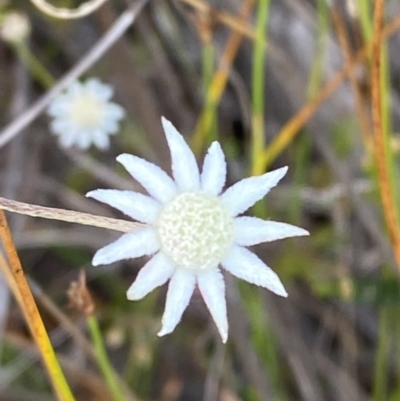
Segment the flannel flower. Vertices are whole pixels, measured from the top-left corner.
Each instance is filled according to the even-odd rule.
[[[162,327],[159,336],[172,332],[181,319],[196,286],[199,290],[215,322],[224,343],[227,339],[228,329],[224,280],[219,266],[237,277],[266,288],[283,297],[287,294],[278,276],[253,253],[245,247],[288,237],[308,235],[307,230],[283,223],[263,220],[255,217],[239,216],[263,197],[277,184],[287,171],[287,166],[262,175],[244,179],[229,188],[221,194],[226,180],[226,166],[224,154],[218,142],[214,142],[209,148],[200,174],[194,155],[183,138],[169,121],[162,117],[162,122],[171,154],[173,179],[157,166],[133,155],[123,154],[116,158],[126,169],[146,190],[150,196],[131,191],[100,189],[89,192],[87,196],[114,207],[134,219],[147,224],[142,228],[122,235],[119,239],[97,251],[92,262],[94,266],[147,255],[153,256],[139,272],[135,281],[127,291],[128,300],[139,300],[157,287],[169,281],[165,310],[162,320]]]
[[[49,127],[53,133],[59,136],[59,142],[62,147],[70,147],[74,145],[82,149],[86,149],[93,145],[103,150],[109,148],[109,136],[117,133],[119,126],[119,121],[123,118],[125,113],[122,107],[110,101],[114,91],[110,85],[102,84],[98,79],[92,78],[83,83],[79,82],[72,83],[65,92],[61,94],[53,100],[48,109],[48,113],[53,119]]]

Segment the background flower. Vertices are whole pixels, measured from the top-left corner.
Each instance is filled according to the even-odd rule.
[[[65,92],[53,100],[48,109],[48,114],[53,117],[50,127],[54,134],[58,135],[60,145],[64,147],[69,147],[74,145],[82,149],[86,149],[93,145],[101,149],[107,149],[109,146],[109,136],[116,134],[119,128],[119,121],[123,118],[125,113],[122,107],[110,101],[113,94],[112,86],[103,84],[98,79],[92,78],[83,83],[79,82],[73,83]]]
[[[170,122],[163,118],[162,122],[171,154],[173,180],[159,167],[133,155],[123,154],[116,158],[138,182],[146,189],[150,196],[134,192],[102,189],[89,192],[87,196],[108,204],[136,220],[148,225],[144,228],[125,234],[113,243],[99,250],[93,258],[93,265],[108,264],[124,259],[136,258],[145,255],[154,255],[139,273],[137,278],[127,292],[128,300],[139,300],[155,288],[170,280],[160,336],[172,332],[181,318],[197,285],[222,337],[223,343],[227,341],[228,329],[224,279],[219,269],[220,265],[230,273],[251,283],[267,288],[281,296],[288,296],[278,276],[253,253],[244,247],[288,237],[308,235],[306,230],[288,224],[262,220],[254,217],[237,217],[268,193],[286,173],[286,167],[255,177],[245,179],[237,183],[221,194],[226,178],[226,166],[224,154],[218,142],[214,142],[210,147],[205,158],[201,175],[194,155],[182,137]]]
[[[25,40],[29,36],[31,28],[29,19],[25,14],[17,12],[10,12],[5,15],[2,19],[0,17],[0,38],[7,42],[16,44],[20,43]]]

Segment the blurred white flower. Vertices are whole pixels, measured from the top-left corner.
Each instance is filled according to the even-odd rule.
[[[5,42],[17,44],[23,42],[27,38],[30,33],[31,28],[29,19],[25,14],[17,12],[10,12],[5,15],[1,22],[0,27],[0,36]]]
[[[74,145],[82,149],[88,149],[92,144],[101,149],[107,149],[109,146],[109,136],[117,133],[119,126],[119,122],[125,115],[124,109],[120,106],[110,101],[114,91],[110,85],[102,84],[98,79],[92,78],[83,83],[76,82],[69,86],[68,89],[53,100],[48,109],[48,114],[54,118],[50,125],[52,132],[59,136],[59,142],[62,147],[70,147]]]
[[[157,166],[133,155],[123,154],[116,158],[138,182],[146,189],[150,196],[130,191],[100,189],[89,192],[87,196],[110,205],[134,219],[147,224],[144,228],[124,234],[116,241],[100,249],[93,258],[93,265],[107,264],[124,259],[135,258],[145,255],[154,255],[140,271],[135,281],[127,291],[128,300],[139,300],[154,289],[170,280],[160,336],[172,332],[181,318],[197,285],[222,337],[223,343],[227,341],[228,331],[224,281],[219,266],[234,275],[251,283],[267,288],[277,294],[286,298],[287,294],[277,275],[254,254],[244,247],[288,237],[308,235],[306,230],[284,223],[263,220],[253,217],[237,217],[268,193],[286,173],[287,166],[262,175],[241,180],[221,194],[226,178],[226,166],[224,154],[218,142],[214,142],[210,147],[204,161],[202,173],[200,173],[194,156],[184,139],[169,121],[161,119],[171,153],[173,180]]]

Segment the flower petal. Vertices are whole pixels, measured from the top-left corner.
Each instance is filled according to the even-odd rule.
[[[104,111],[106,120],[107,119],[115,120],[117,121],[121,119],[125,116],[125,109],[121,106],[115,103],[109,102],[111,103],[107,103],[107,104]]]
[[[69,86],[65,94],[71,100],[75,99],[76,97],[81,95],[81,94],[84,90],[84,84],[80,83],[79,81],[75,81]]]
[[[166,283],[168,279],[170,279],[175,269],[174,265],[161,251],[151,259],[146,264],[139,272],[137,278],[127,291],[127,300],[140,300],[156,288]]]
[[[134,219],[144,223],[154,223],[158,217],[162,205],[150,197],[133,191],[128,191],[105,189],[98,189],[93,191],[88,192],[86,196],[107,204],[119,210]]]
[[[204,160],[203,168],[201,176],[201,184],[202,190],[210,194],[219,195],[221,192],[226,180],[226,166],[225,157],[220,145],[218,142],[213,142],[209,148]]]
[[[95,78],[90,78],[85,82],[84,86],[84,90],[92,94],[95,98],[100,99],[106,102],[112,97],[114,90],[112,86],[111,85],[103,84],[99,79]]]
[[[176,196],[178,190],[173,180],[159,167],[145,160],[135,156],[127,154],[122,154],[117,157],[117,161],[121,163],[130,174],[134,178],[143,186],[152,197],[164,204]]]
[[[97,251],[92,261],[93,266],[108,264],[124,259],[136,258],[145,255],[151,255],[158,251],[160,247],[156,231],[152,228],[144,228],[122,235],[119,239]]]
[[[92,141],[96,147],[102,150],[105,150],[109,148],[110,142],[109,137],[106,132],[107,132],[107,130],[103,130],[97,129],[92,134]]]
[[[119,129],[119,126],[117,122],[113,120],[109,119],[108,120],[104,120],[102,123],[101,128],[110,135],[113,135],[117,133]]]
[[[251,177],[241,180],[229,188],[221,195],[220,199],[227,207],[233,217],[234,217],[242,213],[252,206],[259,200],[263,198],[269,191],[272,188],[277,185],[277,184],[286,173],[289,167],[284,167],[279,169],[278,169],[260,176]]]
[[[198,287],[220,333],[223,343],[227,342],[228,332],[228,326],[224,279],[219,269],[217,268],[198,275]]]
[[[172,332],[180,321],[184,311],[188,305],[196,284],[196,277],[189,272],[182,270],[177,270],[173,275],[170,281],[167,295],[165,311],[162,320],[162,329],[159,331],[158,336],[162,336]]]
[[[253,253],[246,249],[240,246],[234,245],[230,250],[226,256],[221,262],[222,266],[229,272],[237,277],[256,285],[264,287],[280,296],[287,297],[287,293],[282,284],[278,276]]]
[[[178,187],[183,191],[199,190],[200,182],[199,169],[194,155],[181,134],[175,128],[170,121],[162,117],[162,123],[165,133],[171,154],[172,170],[173,176]]]
[[[234,236],[234,240],[238,245],[249,246],[265,242],[273,241],[289,237],[302,236],[310,235],[307,231],[299,227],[284,223],[271,221],[267,221],[254,217],[242,216],[244,217],[238,217],[234,219],[234,228],[235,232]]]
[[[80,131],[78,136],[75,137],[74,145],[83,150],[87,149],[90,147],[92,140],[92,129],[87,129],[89,130],[84,130]]]
[[[53,133],[60,135],[69,135],[73,136],[73,131],[71,135],[71,133],[75,128],[73,123],[70,122],[70,121],[63,118],[55,118],[50,124],[50,128]]]
[[[69,111],[70,107],[70,102],[66,99],[64,95],[60,95],[52,101],[49,106],[47,112],[47,114],[53,117],[62,117],[66,115]]]

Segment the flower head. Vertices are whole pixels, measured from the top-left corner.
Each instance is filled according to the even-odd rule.
[[[4,41],[9,43],[18,44],[22,42],[27,38],[30,33],[31,28],[29,19],[25,14],[17,12],[10,12],[5,15],[1,22],[0,27],[0,36]]]
[[[48,108],[48,114],[54,118],[50,126],[53,133],[59,136],[60,145],[64,147],[69,147],[74,145],[82,149],[88,149],[92,144],[101,149],[107,149],[109,146],[109,135],[113,135],[118,131],[119,125],[119,121],[123,118],[125,113],[122,107],[114,103],[109,101],[113,94],[113,89],[108,85],[103,84],[97,79],[92,78],[83,83],[79,82],[75,82],[68,88],[66,92],[55,98]]]
[[[123,154],[116,158],[138,182],[146,189],[150,196],[130,191],[100,189],[89,192],[87,196],[110,205],[134,219],[147,224],[144,228],[125,234],[116,241],[100,249],[93,258],[93,265],[108,264],[119,260],[149,255],[153,256],[140,271],[135,281],[127,291],[128,300],[138,300],[169,280],[165,311],[162,320],[161,336],[172,332],[181,318],[197,285],[222,337],[223,342],[227,341],[228,331],[224,280],[219,266],[232,274],[251,283],[267,288],[277,294],[286,298],[287,294],[277,275],[246,247],[260,243],[295,236],[309,235],[306,230],[284,223],[263,220],[253,217],[239,216],[263,197],[277,184],[287,171],[286,167],[258,176],[244,179],[222,192],[226,179],[226,165],[223,152],[218,142],[214,142],[209,148],[200,174],[194,155],[182,137],[170,122],[162,117],[162,122],[171,154],[173,179],[157,166],[133,155]]]

